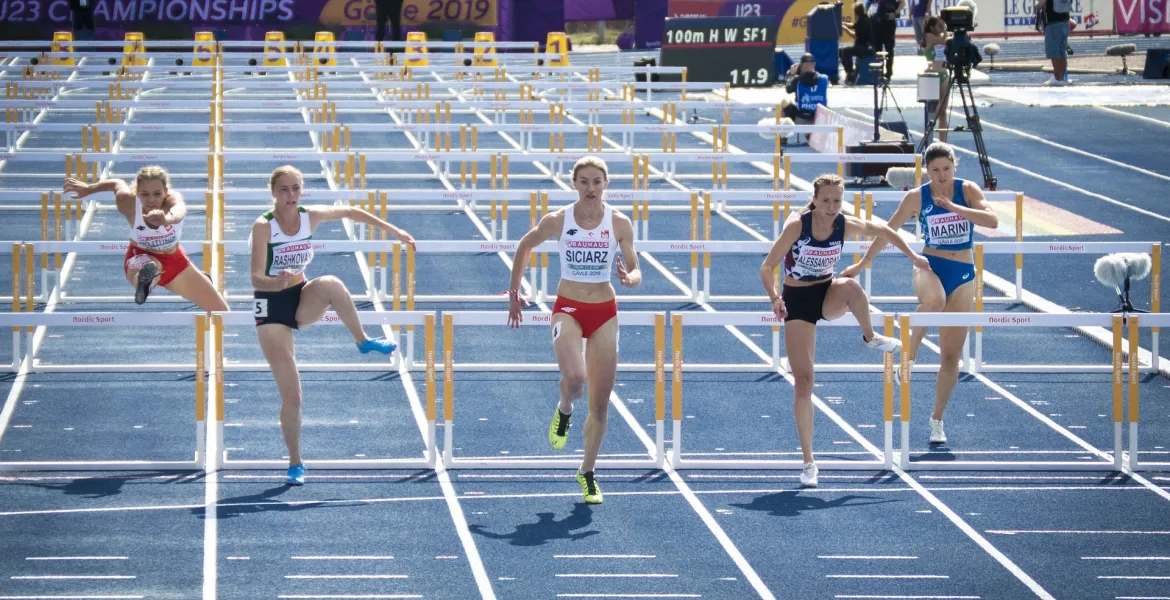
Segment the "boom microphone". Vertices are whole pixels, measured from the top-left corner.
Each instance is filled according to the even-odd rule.
[[[1115,253],[1099,258],[1094,265],[1094,273],[1097,280],[1104,285],[1114,288],[1121,302],[1120,312],[1147,312],[1134,309],[1129,297],[1131,281],[1143,279],[1149,275],[1152,267],[1152,262],[1149,254],[1137,253]]]
[[[886,174],[886,181],[892,187],[904,190],[908,190],[915,185],[915,168],[905,167],[891,167]]]

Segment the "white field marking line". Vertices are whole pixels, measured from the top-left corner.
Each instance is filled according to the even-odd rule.
[[[980,123],[985,126],[1010,133],[1014,135],[1082,156],[1101,161],[1111,165],[1126,169],[1145,175],[1166,181],[1170,181],[1170,177],[1132,165],[1048,140],[1041,137],[1005,126],[993,124],[981,118]],[[950,114],[954,117],[959,114],[952,108]]]
[[[77,560],[128,560],[128,557],[124,556],[64,556],[60,557],[26,557],[25,560],[32,561],[66,560],[74,561]]]
[[[407,579],[409,575],[399,574],[343,574],[339,575],[285,575],[284,579],[295,579],[316,580],[321,579],[325,580],[336,579],[368,579],[372,580],[393,579]]]
[[[572,555],[553,555],[553,558],[564,559],[655,559],[656,555],[615,554],[574,554]]]
[[[11,576],[10,580],[119,580],[136,579],[136,576],[130,575],[29,575],[27,576]]]
[[[1170,127],[1170,122],[1162,121],[1162,120],[1146,116],[1127,112],[1103,106],[1094,106],[1094,108],[1104,111],[1121,115],[1153,124],[1159,125],[1165,127]]]
[[[1146,491],[1142,486],[1071,486],[966,486],[962,487],[923,487],[927,491],[965,492],[992,491]],[[444,496],[424,497],[374,498],[343,500],[320,500],[280,502],[239,503],[221,504],[220,507],[247,507],[346,504],[352,505],[428,501],[444,501]],[[139,507],[115,507],[84,509],[54,509],[4,512],[0,516],[28,516],[156,510],[187,510],[204,507],[201,504]],[[500,500],[580,497],[580,493],[535,493],[531,494],[491,494],[459,496],[463,500]],[[827,494],[847,492],[900,493],[917,491],[910,487],[874,489],[865,487],[853,488],[826,488],[800,490],[802,494]],[[750,489],[712,490],[691,491],[697,496],[727,494],[753,494],[795,492],[790,488],[754,488]],[[682,491],[670,490],[656,491],[630,491],[605,493],[614,496],[656,496],[681,495]]]
[[[1107,576],[1101,575],[1096,577],[1098,579],[1113,580],[1170,580],[1170,576]]]
[[[689,504],[716,538],[759,595],[765,600],[775,600],[773,596],[754,569],[718,524],[712,515],[693,493],[688,486],[669,465],[663,465],[665,470]],[[628,426],[643,443],[648,452],[654,452],[655,444],[615,392],[611,392],[611,401],[626,421]],[[486,229],[478,217],[472,211],[464,210],[486,234]],[[549,310],[546,303],[535,303],[545,311]],[[620,147],[611,140],[605,138],[613,147]],[[563,187],[568,187],[561,180],[555,180]],[[533,162],[540,169],[545,170],[539,163]],[[510,260],[505,259],[505,263],[511,268]],[[569,117],[581,124],[579,118]],[[515,81],[515,76],[508,76]],[[760,355],[765,356],[761,350]]]
[[[905,575],[883,574],[830,574],[825,576],[826,578],[849,579],[950,579],[949,575],[925,575],[909,574]]]
[[[1170,596],[1117,596],[1114,600],[1170,600]]]
[[[646,593],[562,593],[555,596],[558,598],[701,598],[701,594],[678,594],[666,593],[662,594]]]
[[[835,595],[834,598],[845,599],[862,599],[885,600],[977,600],[981,598],[980,596],[952,595]]]
[[[389,560],[393,559],[393,556],[384,556],[292,556],[290,560]]]
[[[884,556],[880,555],[874,556],[860,556],[838,555],[820,555],[816,558],[823,559],[861,560],[916,560],[920,557],[914,556]]]
[[[495,600],[496,596],[481,556],[469,528],[469,524],[460,504],[459,497],[454,488],[450,475],[439,459],[435,466],[436,476],[458,537],[467,559],[479,592],[484,600]],[[404,360],[399,360],[399,374],[422,437],[426,441],[428,434],[428,424],[413,377]],[[443,175],[440,165],[436,162],[432,168],[442,183],[453,191],[454,187]],[[384,310],[384,305],[375,292],[372,296],[376,310]],[[388,115],[394,120],[401,122],[395,111],[391,110]],[[408,138],[418,148],[417,139],[408,133]],[[363,80],[369,83],[368,74],[360,72]],[[364,269],[367,262],[363,259],[359,263],[359,267]],[[372,87],[371,92],[378,98],[377,89]],[[356,59],[351,57],[351,62],[357,64]],[[485,233],[485,239],[491,239]]]
[[[135,595],[79,595],[57,596],[36,596],[23,595],[19,596],[0,596],[0,600],[135,600],[145,598],[145,596]]]
[[[1101,556],[1095,557],[1089,556],[1091,557],[1081,557],[1082,560],[1097,560],[1120,561],[1170,561],[1170,556],[1142,556],[1120,557]]]
[[[411,594],[377,594],[355,595],[344,595],[331,594],[327,595],[278,595],[277,597],[281,599],[320,599],[324,600],[337,599],[411,599],[423,598],[423,595]]]
[[[554,577],[571,578],[678,578],[679,574],[667,574],[649,573],[645,574],[629,573],[573,573],[569,574],[555,574]]]
[[[1149,211],[1109,197],[1089,191],[1084,189],[1011,164],[999,159],[988,157],[991,163],[1025,174],[1032,177],[1106,202],[1144,215],[1156,218],[1163,221],[1170,222],[1170,217]],[[977,153],[958,146],[953,147],[958,152],[977,157]],[[852,112],[856,115],[863,116],[862,112],[847,108],[846,111]],[[921,135],[918,131],[910,130],[913,134]]]
[[[204,526],[202,600],[217,600],[217,589],[218,577],[217,573],[218,541],[218,512],[219,508],[218,485],[219,472],[217,465],[221,456],[219,434],[217,426],[218,421],[214,418],[206,418],[204,441],[205,445],[204,462],[205,477],[204,512]],[[210,411],[214,388],[210,388],[212,393],[206,394],[205,399],[208,404],[206,415],[216,414]],[[216,351],[223,352],[223,348],[209,348],[209,352],[205,353],[205,357],[213,357]],[[211,368],[214,377],[222,381],[224,372],[215,372],[213,360]],[[210,346],[214,346],[217,336],[211,335]]]
[[[1115,530],[986,530],[987,533],[1006,535],[1034,534],[1051,535],[1170,535],[1170,531]]]

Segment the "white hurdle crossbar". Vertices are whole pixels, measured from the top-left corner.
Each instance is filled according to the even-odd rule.
[[[194,412],[196,432],[194,458],[188,461],[128,460],[108,461],[0,461],[0,471],[56,471],[147,470],[202,470],[205,463],[205,447],[206,383],[209,372],[218,379],[216,373],[209,371],[206,358],[209,333],[208,315],[196,313],[79,313],[55,312],[51,313],[0,313],[0,326],[12,326],[15,331],[27,328],[28,345],[31,349],[34,328],[47,327],[88,327],[195,326],[194,360],[184,368],[194,372]],[[21,369],[25,372],[54,372],[66,370],[34,365],[32,353],[26,353]],[[150,366],[141,366],[137,371],[152,371]],[[0,437],[4,428],[0,426]],[[14,353],[19,351],[15,345]]]
[[[454,456],[453,437],[454,415],[454,371],[556,371],[560,368],[554,363],[550,365],[521,363],[468,363],[456,364],[453,358],[455,326],[507,326],[508,313],[504,311],[456,311],[442,313],[443,338],[444,422],[443,465],[448,468],[497,469],[548,469],[577,467],[580,458],[555,459],[533,458],[459,458]],[[596,467],[608,469],[654,469],[663,467],[665,456],[664,450],[665,378],[665,314],[658,312],[619,312],[618,321],[620,326],[650,326],[654,328],[655,343],[654,362],[648,365],[619,365],[619,371],[641,371],[652,370],[655,374],[656,453],[643,459],[599,459]],[[552,314],[544,312],[524,312],[521,326],[549,326],[552,321]]]
[[[741,459],[683,459],[682,447],[683,395],[683,371],[711,370],[708,365],[688,366],[683,359],[683,334],[686,326],[721,326],[729,328],[743,326],[771,326],[773,334],[773,362],[778,361],[779,333],[780,321],[772,312],[675,312],[671,314],[672,390],[672,415],[673,425],[670,461],[672,467],[679,469],[803,469],[803,460]],[[884,353],[884,391],[883,418],[885,425],[883,456],[873,460],[833,460],[817,461],[818,466],[829,469],[854,470],[886,470],[892,468],[893,416],[893,354]],[[855,327],[858,323],[850,315],[821,325]],[[893,315],[887,315],[884,321],[885,331],[892,336],[894,322]],[[776,366],[766,364],[751,370],[784,371]]]
[[[375,324],[392,327],[401,326],[423,326],[425,341],[425,409],[427,421],[427,433],[421,458],[338,459],[320,460],[305,460],[305,467],[315,469],[433,469],[437,459],[435,363],[434,331],[435,319],[434,313],[418,312],[379,312],[363,311],[358,313],[363,324]],[[276,460],[230,460],[223,441],[225,406],[224,377],[217,376],[212,397],[215,403],[217,447],[224,449],[215,459],[218,469],[282,469],[288,466],[286,461]],[[217,351],[215,356],[216,374],[224,373],[223,338],[224,325],[254,325],[254,315],[244,312],[225,313],[213,313],[213,327]],[[340,321],[333,312],[326,314],[320,323],[340,325]],[[332,370],[355,370],[346,365]]]

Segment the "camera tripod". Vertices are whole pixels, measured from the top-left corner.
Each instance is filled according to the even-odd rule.
[[[949,79],[933,116],[929,119],[916,152],[922,154],[931,141],[939,118],[943,110],[947,110],[953,91],[957,88],[966,119],[966,129],[973,134],[977,153],[984,180],[984,188],[991,192],[997,190],[997,178],[993,175],[990,162],[983,139],[981,123],[969,79],[969,66],[958,66],[947,64]],[[961,125],[947,131],[965,131]]]
[[[903,122],[907,121],[889,85],[889,80],[884,77],[884,68],[887,52],[876,52],[877,60],[869,64],[873,77],[874,103],[874,119],[873,123],[874,129],[873,138],[874,142],[880,141],[880,133],[881,115],[888,109],[887,101],[892,100],[895,108]],[[908,130],[906,139],[912,143]]]

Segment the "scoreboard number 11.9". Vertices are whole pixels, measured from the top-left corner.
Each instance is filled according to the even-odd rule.
[[[774,81],[775,39],[778,25],[773,17],[741,16],[737,17],[687,18],[666,18],[661,58],[662,66],[681,66],[687,68],[687,80],[697,82],[723,82],[738,87],[771,85]]]

